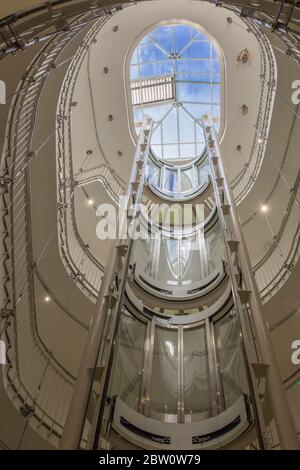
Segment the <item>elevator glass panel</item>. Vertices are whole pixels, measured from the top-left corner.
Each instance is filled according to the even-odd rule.
[[[178,239],[175,238],[171,239],[161,239],[160,254],[159,258],[158,267],[157,279],[162,282],[169,284],[178,284],[179,278],[179,243]]]
[[[211,413],[211,407],[209,369],[208,362],[207,345],[205,331],[205,325],[196,328],[183,330],[183,359],[184,381],[184,401],[185,415],[191,415],[191,421],[197,421],[209,417]]]
[[[175,170],[167,168],[166,167],[165,172],[164,189],[171,192],[177,192],[179,191],[178,178],[178,171],[174,169]]]
[[[240,396],[242,394],[249,394],[243,354],[241,345],[242,343],[242,339],[240,335],[240,330],[236,316],[233,314],[228,314],[217,322],[215,324],[215,329],[219,361],[223,382],[224,395],[226,408],[230,407]]]
[[[224,244],[221,232],[219,223],[216,223],[212,229],[205,235],[205,241],[209,273],[215,271],[220,265],[223,258],[224,260]]]
[[[136,265],[140,271],[146,274],[151,275],[153,258],[155,246],[155,241],[149,237],[148,239],[139,239],[134,242],[133,247],[132,262],[137,264]]]
[[[194,185],[193,182],[193,169],[192,167],[190,168],[181,170],[181,192],[183,192],[188,191],[192,189]]]
[[[159,185],[159,181],[160,171],[158,167],[152,163],[150,159],[149,159],[147,163],[146,172],[146,177],[149,182],[155,187]]]
[[[150,404],[150,417],[164,421],[168,421],[167,414],[177,415],[178,401],[178,331],[159,327],[155,327],[155,334],[151,381]]]
[[[140,379],[142,371],[146,331],[146,325],[142,322],[138,320],[126,311],[124,311],[121,318],[117,346],[117,350],[114,363],[114,371],[112,375],[112,382],[110,388],[112,395],[116,395],[129,405],[133,409],[137,411],[139,398],[140,386]]]
[[[206,264],[206,255],[204,251],[201,251],[201,234],[200,232],[195,235],[191,237],[181,239],[181,261],[182,283],[183,285],[187,285],[198,281],[202,279],[207,275]]]

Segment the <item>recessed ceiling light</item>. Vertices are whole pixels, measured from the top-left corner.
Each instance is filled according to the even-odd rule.
[[[44,301],[45,299],[45,302],[49,303],[51,301],[51,297],[48,295],[46,295]]]
[[[268,206],[266,204],[262,204],[260,208],[260,210],[262,213],[266,213],[268,210]]]
[[[92,199],[88,199],[87,204],[88,202],[88,205],[92,206],[94,204],[94,200]]]

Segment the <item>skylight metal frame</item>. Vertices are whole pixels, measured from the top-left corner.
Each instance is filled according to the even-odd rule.
[[[165,113],[159,118],[153,115],[155,123],[153,135],[158,130],[160,135],[155,134],[151,144],[152,149],[158,158],[164,160],[190,160],[199,157],[204,150],[205,144],[200,121],[203,114],[209,114],[221,121],[221,65],[220,55],[211,38],[203,33],[195,26],[188,23],[176,23],[163,24],[149,31],[137,44],[132,54],[129,67],[130,71],[130,81],[136,84],[147,80],[173,76],[176,88],[173,99],[150,101],[136,105],[131,101],[132,110],[136,124],[136,130],[138,134],[139,122],[145,114],[157,114],[161,106],[169,105]],[[203,55],[181,57],[194,44],[209,45],[209,55],[207,49]],[[185,33],[190,30],[190,38],[176,51],[176,27],[185,28]],[[186,129],[193,127],[193,138],[183,137],[182,127],[179,122],[183,120],[191,119],[192,126],[186,125]],[[162,32],[162,28],[167,28],[169,36],[169,44],[162,44],[157,37],[157,32]],[[175,115],[171,117],[173,123],[174,135],[175,139],[170,139],[170,131],[166,130],[166,122],[171,112]],[[193,62],[198,64],[205,63],[204,67],[200,66],[201,73],[190,68],[184,69],[185,64],[190,67]],[[197,108],[199,112],[196,116],[191,112]],[[147,50],[147,46],[153,47],[155,52]],[[157,60],[152,60],[153,54],[157,56]],[[198,99],[201,94],[203,99]],[[161,74],[157,73],[160,68]],[[152,75],[153,70],[157,71]],[[182,64],[179,68],[177,64]],[[149,74],[144,72],[148,70]]]

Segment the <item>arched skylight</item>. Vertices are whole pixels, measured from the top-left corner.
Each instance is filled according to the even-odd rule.
[[[203,114],[209,114],[220,120],[220,65],[216,50],[208,37],[189,25],[181,24],[170,24],[158,27],[146,35],[140,42],[132,54],[130,66],[130,82],[133,118],[137,132],[144,115],[150,115],[155,120],[152,142],[152,148],[157,157],[165,160],[194,159],[202,154],[204,147],[204,138],[200,124],[200,120]]]

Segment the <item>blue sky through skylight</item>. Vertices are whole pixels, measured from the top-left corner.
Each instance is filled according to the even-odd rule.
[[[138,130],[138,124],[146,114],[151,116],[155,120],[152,142],[152,148],[157,157],[164,159],[193,159],[202,154],[204,147],[204,138],[199,121],[203,114],[209,113],[220,120],[220,66],[217,53],[209,38],[190,25],[178,24],[169,24],[154,29],[142,39],[132,54],[130,69],[131,86],[142,89],[139,103],[133,107],[133,116]],[[155,80],[164,76],[168,81],[172,80],[173,88],[173,97],[154,99],[145,98],[145,93],[150,93],[155,85]]]

